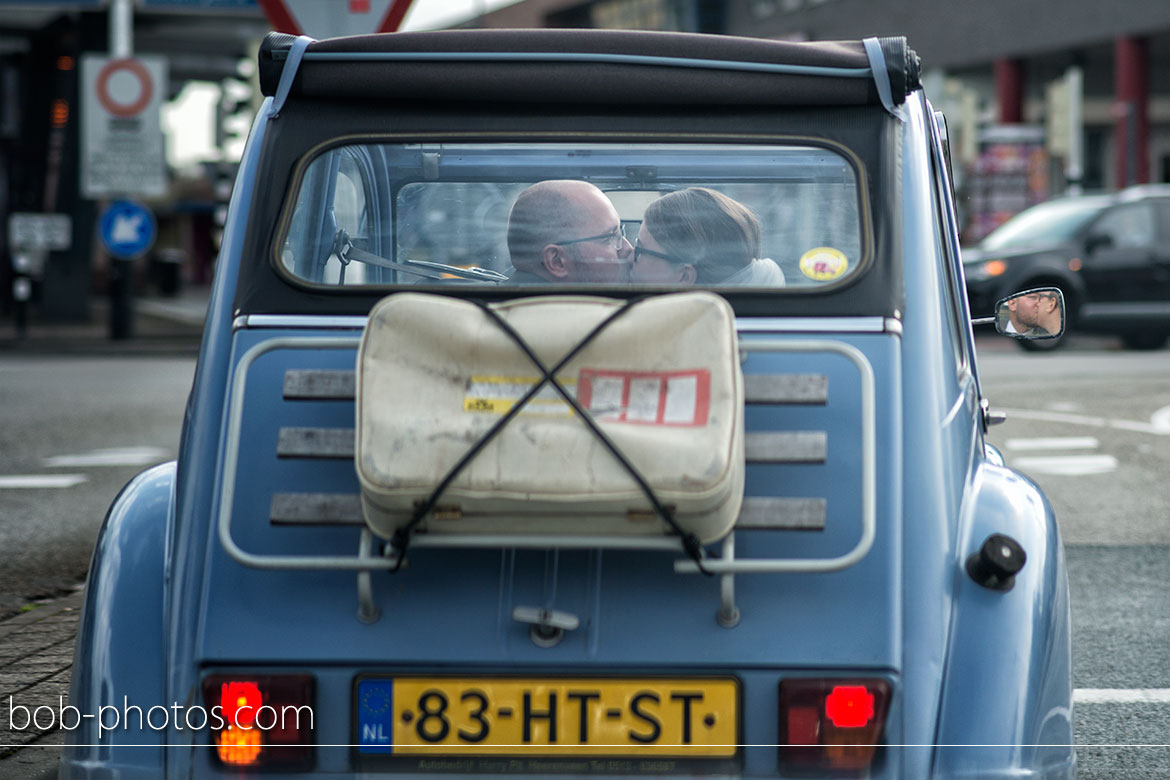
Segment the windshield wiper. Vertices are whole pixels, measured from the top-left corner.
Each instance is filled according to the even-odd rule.
[[[508,280],[505,274],[479,267],[463,268],[442,263],[412,260],[401,262],[388,259],[356,247],[346,231],[338,229],[333,246],[333,253],[337,256],[344,267],[354,261],[405,272],[430,279],[448,279],[452,277],[495,284]]]

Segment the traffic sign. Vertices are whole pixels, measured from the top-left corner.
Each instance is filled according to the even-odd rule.
[[[321,38],[397,31],[413,0],[256,0],[276,31]]]
[[[129,118],[138,116],[152,101],[154,90],[154,84],[150,73],[141,61],[133,58],[122,58],[107,61],[98,72],[95,91],[99,102],[106,111],[118,118]],[[112,85],[118,78],[124,82],[123,88],[117,92]]]
[[[134,259],[146,253],[153,244],[156,236],[156,224],[154,216],[147,207],[134,201],[120,200],[112,203],[102,215],[100,222],[100,237],[103,244],[112,256],[121,259]]]
[[[67,250],[71,247],[72,221],[69,214],[52,214],[13,212],[8,216],[8,241],[10,249],[17,250],[23,249],[34,250]]]
[[[162,98],[167,91],[167,63],[164,57],[136,57],[113,58],[88,54],[82,56],[82,129],[81,183],[83,196],[94,199],[129,195],[160,196],[165,194],[167,185],[164,139],[160,119]]]

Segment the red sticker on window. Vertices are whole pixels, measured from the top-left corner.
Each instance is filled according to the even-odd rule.
[[[578,401],[599,421],[654,425],[683,426],[702,426],[707,424],[710,398],[710,371],[699,369],[662,372],[646,372],[581,369],[578,379]]]

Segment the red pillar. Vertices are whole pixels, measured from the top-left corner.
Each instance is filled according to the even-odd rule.
[[[1015,59],[999,59],[994,62],[995,85],[998,108],[998,121],[1003,124],[1015,124],[1023,122],[1023,64],[1021,60]]]
[[[1119,188],[1132,184],[1145,183],[1149,181],[1148,130],[1149,77],[1147,40],[1142,38],[1123,37],[1116,40],[1114,50],[1116,99],[1114,105],[1116,155],[1115,160],[1116,181]]]

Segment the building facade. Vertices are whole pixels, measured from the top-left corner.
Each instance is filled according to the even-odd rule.
[[[1023,206],[1071,190],[1114,190],[1129,184],[1170,181],[1170,3],[1104,3],[1099,0],[982,0],[976,3],[962,0],[649,0],[528,0],[475,19],[469,26],[506,27],[621,27],[711,32],[788,40],[854,39],[871,36],[905,36],[922,59],[928,96],[949,118],[957,184],[966,213],[965,239],[974,240]]]

